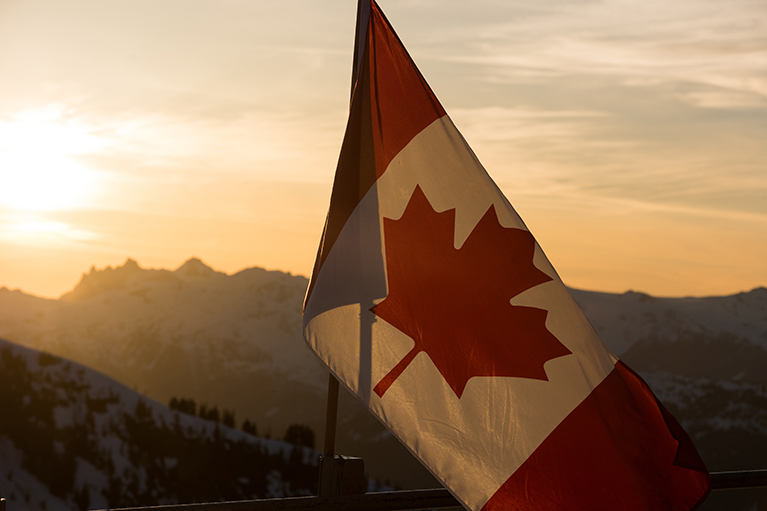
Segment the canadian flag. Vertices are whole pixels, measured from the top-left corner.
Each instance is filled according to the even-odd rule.
[[[647,384],[605,348],[527,228],[456,129],[375,2],[362,8],[356,83],[327,218],[304,307],[303,325],[306,341],[341,382],[364,403],[468,509],[688,510],[696,508],[710,490],[710,476],[688,436],[652,393]]]

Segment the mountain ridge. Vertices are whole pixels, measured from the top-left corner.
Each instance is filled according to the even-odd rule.
[[[83,276],[69,298],[55,301],[0,288],[0,337],[84,363],[164,403],[173,396],[194,398],[198,403],[214,403],[255,420],[260,431],[269,431],[278,436],[290,423],[306,423],[323,438],[327,372],[304,341],[301,329],[302,306],[308,280],[303,276],[253,267],[229,275],[214,270],[195,257],[173,270],[142,269],[136,261],[129,260],[121,267],[99,270],[93,268]],[[607,347],[641,374],[667,373],[689,378],[732,381],[741,384],[767,384],[767,307],[767,289],[758,287],[750,291],[727,296],[696,298],[658,298],[635,292],[617,294],[570,289],[574,297]],[[434,486],[434,480],[350,394],[341,392],[337,452],[364,457],[371,476],[409,488]]]
[[[104,287],[104,283],[122,284],[130,277],[142,272],[149,273],[184,275],[193,277],[198,276],[204,277],[216,274],[222,276],[233,277],[243,272],[255,270],[276,272],[291,276],[295,276],[291,272],[279,270],[268,270],[257,266],[245,268],[230,274],[214,269],[195,255],[186,260],[177,268],[173,270],[141,267],[135,259],[128,257],[122,265],[108,265],[102,268],[98,268],[94,265],[86,272],[82,273],[80,279],[71,290],[65,292],[57,298],[42,297],[26,292],[20,288],[11,289],[6,286],[0,286],[0,291],[18,292],[34,298],[47,300],[78,299],[91,296],[86,290],[77,288],[95,289],[106,291],[111,289]],[[596,295],[636,297],[638,301],[667,300],[689,300],[726,298],[741,295],[748,295],[755,292],[767,294],[767,286],[757,285],[748,290],[724,294],[697,296],[690,295],[678,296],[657,296],[647,293],[630,289],[622,293],[590,290],[568,287],[571,291]],[[309,280],[306,276],[296,274],[296,276]]]

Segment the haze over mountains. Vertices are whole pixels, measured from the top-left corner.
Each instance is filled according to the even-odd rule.
[[[197,259],[190,259],[175,271],[144,269],[130,258],[123,266],[99,270],[92,268],[71,291],[54,301],[0,288],[0,338],[71,359],[104,373],[164,404],[172,397],[184,397],[235,410],[238,418],[254,420],[260,432],[279,437],[290,423],[306,423],[322,438],[327,379],[327,373],[305,344],[301,332],[301,311],[307,278],[254,267],[229,276],[213,270]],[[571,290],[606,345],[644,377],[693,437],[711,470],[763,468],[767,451],[767,289],[760,288],[730,296],[699,298],[656,298],[640,293],[613,294]],[[363,456],[370,475],[403,487],[433,487],[437,483],[367,412],[342,390],[338,432],[338,453]]]
[[[759,287],[751,291],[728,296],[697,298],[656,298],[642,293],[628,292],[621,295],[575,290],[571,292],[603,341],[614,353],[638,371],[666,371],[682,375],[767,384],[767,288]]]
[[[191,259],[175,271],[141,269],[135,261],[129,260],[121,267],[90,271],[73,290],[57,300],[45,300],[14,292],[0,291],[0,329],[5,338],[67,357],[106,373],[164,403],[172,397],[193,397],[199,402],[213,403],[236,410],[240,415],[258,417],[262,431],[271,429],[280,430],[315,411],[303,409],[302,399],[288,399],[291,394],[299,396],[325,385],[327,376],[301,341],[301,303],[307,279],[255,268],[230,276],[214,271],[197,259]],[[251,403],[259,403],[254,411]]]
[[[121,267],[89,271],[75,288],[57,300],[43,299],[0,288],[0,337],[77,361],[102,372],[165,404],[173,397],[192,397],[198,402],[235,410],[238,418],[254,420],[260,432],[280,437],[288,424],[305,423],[323,438],[328,373],[307,347],[301,333],[301,313],[307,278],[253,268],[229,276],[211,269],[197,259],[190,259],[175,271],[142,269],[130,259]],[[399,485],[436,485],[424,468],[365,410],[347,393],[341,392],[338,452],[365,457],[371,475],[385,481],[391,473],[400,473]],[[404,463],[413,467],[404,478],[398,468]],[[377,458],[385,467],[379,471]]]

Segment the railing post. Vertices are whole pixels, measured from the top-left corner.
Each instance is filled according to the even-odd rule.
[[[320,470],[319,497],[332,497],[348,495],[360,495],[366,493],[367,489],[367,480],[364,474],[364,463],[361,458],[335,455],[336,456],[323,456],[320,461]]]

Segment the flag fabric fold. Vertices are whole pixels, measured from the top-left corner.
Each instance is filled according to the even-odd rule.
[[[358,38],[357,72],[349,119],[339,159],[328,214],[304,306],[303,329],[308,343],[329,368],[454,495],[468,509],[637,509],[691,510],[703,501],[710,488],[710,477],[688,436],[638,376],[604,347],[528,229],[457,130],[376,3],[370,1]]]

